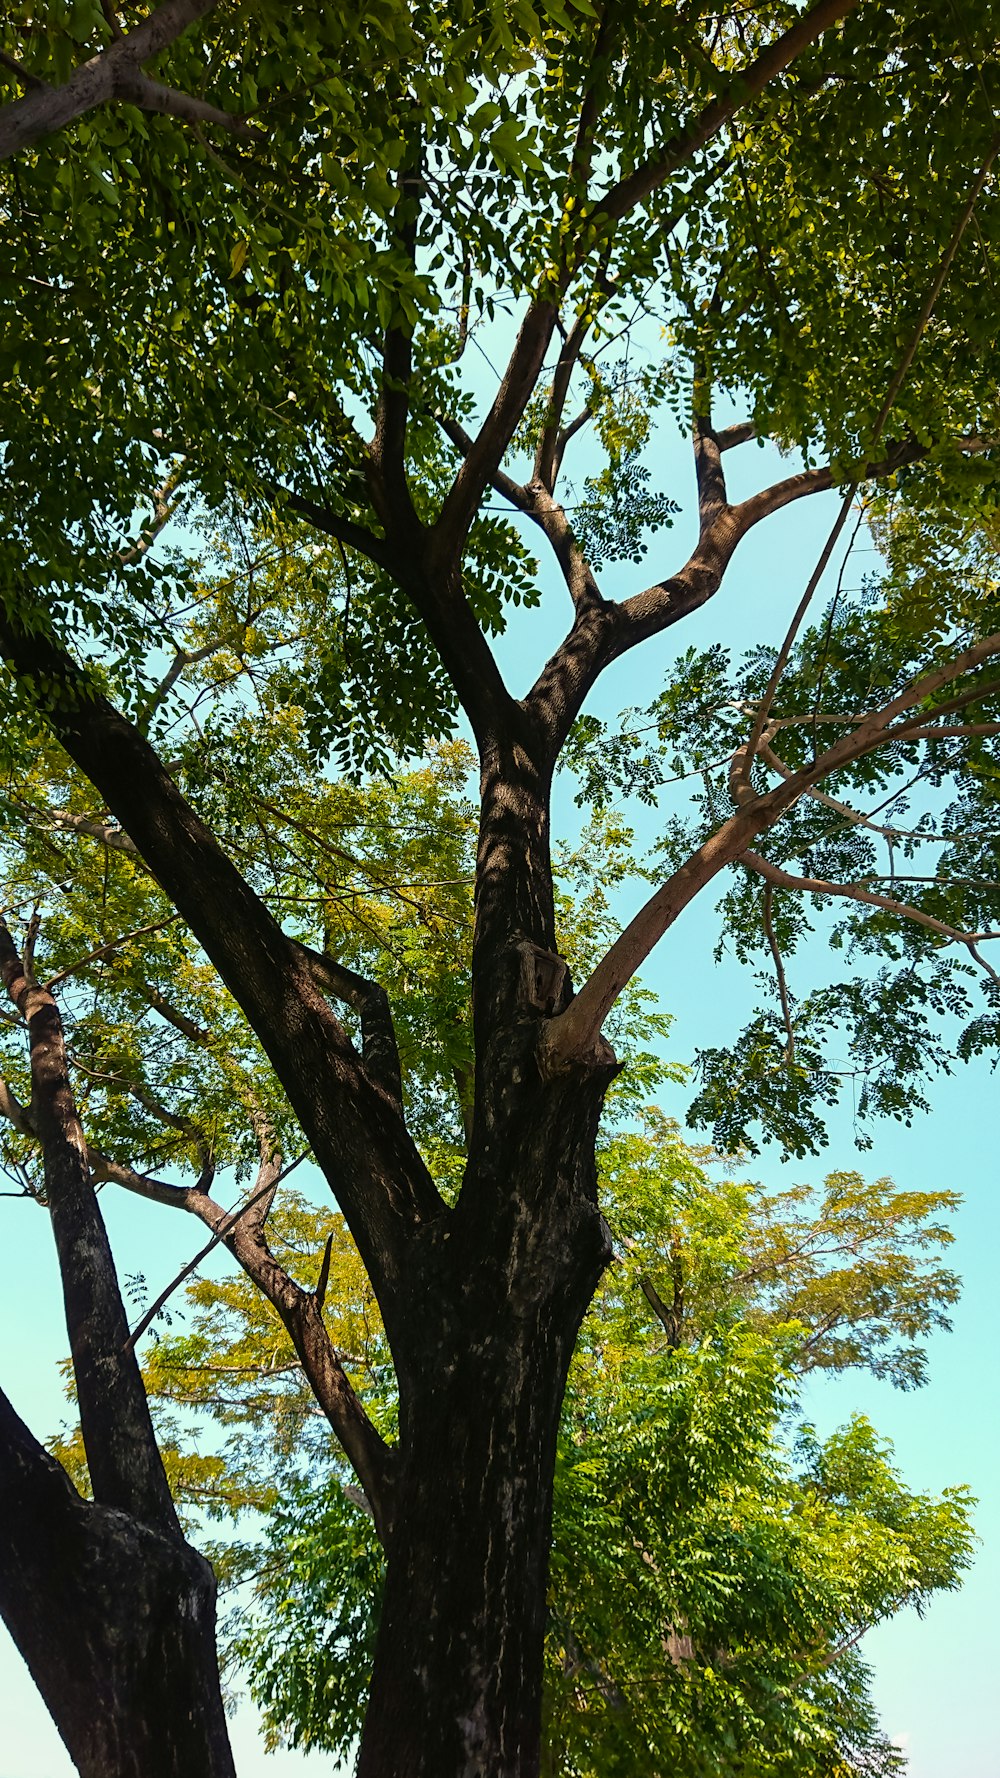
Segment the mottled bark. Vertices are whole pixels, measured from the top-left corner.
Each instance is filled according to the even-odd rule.
[[[0,1393],[0,1611],[82,1778],[234,1778],[215,1650],[215,1579],[209,1564],[176,1535],[152,1529],[129,1514],[83,1500]]]
[[[411,1309],[411,1339],[401,1380],[401,1470],[371,1694],[358,1771],[366,1778],[536,1778],[540,1756],[543,1649],[556,1439],[566,1375],[577,1332],[611,1248],[598,1208],[593,1153],[600,1107],[614,1064],[609,1050],[598,1068],[552,1087],[514,1061],[495,1107],[495,1141],[485,1144],[450,1226],[426,1255]]]

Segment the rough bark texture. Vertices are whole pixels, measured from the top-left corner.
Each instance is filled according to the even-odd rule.
[[[540,1750],[542,1659],[556,1438],[566,1373],[579,1326],[611,1248],[597,1207],[593,1147],[601,1101],[613,1067],[609,1052],[603,1069],[547,1090],[536,1073],[506,1095],[507,1125],[484,1155],[480,1177],[468,1179],[461,1207],[424,1260],[402,1390],[401,1448],[404,1453],[369,1709],[359,1767],[361,1778],[534,1778]],[[508,1190],[499,1194],[491,1170],[503,1165]]]
[[[126,1513],[82,1500],[59,1465],[42,1450],[5,1398],[0,1395],[0,1610],[82,1778],[234,1778],[221,1695],[215,1647],[215,1581],[209,1564],[178,1537],[154,1531]]]

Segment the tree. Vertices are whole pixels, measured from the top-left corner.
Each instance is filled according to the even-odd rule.
[[[753,1117],[798,1149],[816,1143],[836,1081],[821,1048],[845,1008],[863,1034],[876,1108],[907,1115],[927,1059],[947,1062],[940,1019],[967,1009],[966,1050],[994,1041],[996,974],[982,963],[996,876],[979,871],[978,817],[991,795],[997,713],[995,592],[958,567],[923,598],[906,566],[863,606],[843,589],[826,615],[803,629],[820,575],[863,490],[892,483],[902,510],[988,537],[995,476],[996,373],[991,293],[996,257],[994,7],[961,21],[943,0],[757,5],[716,16],[655,5],[566,11],[554,0],[543,10],[374,4],[361,16],[229,17],[192,25],[159,58],[155,77],[200,99],[262,131],[252,142],[111,106],[6,162],[5,209],[16,220],[0,301],[18,319],[5,344],[3,597],[0,636],[19,720],[7,745],[23,771],[41,724],[94,788],[80,815],[111,855],[133,847],[220,980],[220,1003],[268,1060],[276,1102],[331,1184],[380,1305],[400,1393],[398,1438],[378,1434],[322,1340],[316,1378],[386,1540],[387,1576],[360,1772],[529,1774],[537,1770],[547,1557],[560,1404],[577,1330],[610,1254],[593,1160],[602,1103],[619,1065],[603,1030],[622,989],[693,897],[734,866],[740,941],[771,956],[779,1000],[744,1038],[738,1077],[706,1058],[703,1109],[729,1140]],[[185,724],[175,696],[200,657],[258,682],[266,656],[316,755],[354,768],[421,751],[465,713],[482,772],[468,1026],[474,1074],[460,1192],[439,1188],[408,1122],[387,998],[329,952],[318,910],[277,901],[266,853],[234,832],[203,762],[228,744],[219,718]],[[574,990],[556,924],[548,814],[553,771],[604,667],[715,597],[744,536],[781,507],[839,487],[841,508],[790,630],[728,678],[681,670],[664,732],[684,731],[706,785],[695,834],[668,831],[664,880]],[[804,896],[850,901],[853,943],[902,960],[887,1046],[856,979],[814,1001],[804,1034],[783,963]],[[626,597],[620,572],[673,510],[641,456],[660,403],[692,425],[699,533],[686,562]],[[524,698],[509,691],[489,644],[515,603],[538,602],[524,535],[545,538],[572,601],[570,628]],[[841,868],[871,834],[896,844],[869,799],[897,801],[909,776],[931,789],[914,843],[953,843],[962,873],[916,885],[909,901]],[[184,505],[236,515],[251,543],[229,586],[203,600],[191,568],[159,558],[155,534]],[[13,1426],[5,1460],[13,1491],[6,1520],[46,1625],[65,1596],[20,1484],[51,1473],[26,1429]],[[756,437],[799,449],[804,465],[740,501],[727,496],[725,454]],[[557,493],[571,446],[590,431],[601,452],[568,511]],[[297,586],[257,573],[258,536],[284,561],[299,527],[309,543]],[[470,340],[507,360],[482,401],[470,376]],[[124,15],[101,9],[80,32],[83,48],[103,53]],[[109,1333],[99,1360],[115,1376],[129,1366]],[[315,1315],[293,1294],[286,1312],[315,1332]],[[229,601],[237,624],[201,629]],[[234,1245],[256,1227],[249,1211],[230,1231]],[[146,1747],[135,1711],[120,1734]],[[986,997],[972,1005],[965,956]],[[194,1683],[178,1651],[173,1687]],[[358,1015],[358,1043],[332,1002]]]

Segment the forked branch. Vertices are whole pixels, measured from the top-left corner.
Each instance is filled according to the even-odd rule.
[[[554,268],[528,308],[493,403],[460,468],[442,508],[436,528],[444,552],[451,557],[461,547],[483,494],[498,470],[536,385],[557,323],[558,304],[579,267],[592,251],[601,249],[613,224],[628,215],[717,137],[729,121],[751,102],[807,48],[854,9],[859,0],[819,0],[747,67],[726,74],[726,95],[712,101],[653,157],[612,188],[591,209],[582,211],[579,228],[568,237],[562,262]]]
[[[740,798],[737,812],[711,835],[650,898],[606,953],[568,1008],[545,1027],[540,1046],[540,1064],[545,1073],[556,1073],[585,1061],[595,1052],[603,1023],[624,987],[692,898],[724,868],[748,850],[757,834],[768,831],[793,803],[828,776],[886,745],[925,737],[933,713],[921,708],[946,686],[974,674],[986,661],[1000,654],[1000,634],[994,633],[914,680],[886,705],[869,713],[855,729],[767,794],[758,795],[742,781],[735,760],[733,774]],[[1000,681],[975,681],[935,707],[943,715],[1000,692]]]
[[[198,20],[214,10],[217,0],[166,0],[126,35],[117,34],[107,48],[76,69],[62,85],[55,87],[34,79],[25,97],[0,109],[0,160],[10,157],[110,100],[122,100],[151,112],[172,115],[188,125],[219,125],[241,140],[250,141],[263,137],[244,118],[151,79],[141,65],[153,58]]]
[[[402,1112],[402,1087],[399,1054],[388,996],[382,987],[344,966],[328,955],[303,947],[311,969],[317,982],[358,1013],[361,1025],[363,1062],[372,1080],[382,1087],[398,1111]]]
[[[939,936],[947,943],[958,943],[968,948],[974,959],[996,982],[1000,982],[996,970],[980,956],[976,948],[979,943],[1000,938],[1000,931],[966,932],[897,899],[871,890],[864,883],[839,883],[829,880],[795,875],[784,870],[754,851],[748,849],[738,860],[766,880],[767,885],[815,895],[847,899],[859,904],[870,906],[921,925]],[[783,991],[783,1007],[787,994]]]

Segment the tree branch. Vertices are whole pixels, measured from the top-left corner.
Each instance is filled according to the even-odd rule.
[[[762,93],[768,85],[829,29],[853,11],[860,0],[818,0],[793,26],[759,55],[748,67],[730,73],[728,94],[711,102],[703,111],[664,145],[654,159],[650,159],[605,194],[586,220],[591,222],[614,221],[626,216],[719,134],[727,122]]]
[[[762,918],[773,961],[787,1039],[784,1058],[790,1065],[795,1061],[795,1039],[790,1000],[784,966],[773,923],[773,883],[769,878],[765,886],[762,903]],[[752,854],[744,854],[744,859],[749,860]]]
[[[85,671],[49,638],[22,630],[11,616],[0,612],[0,646],[18,674],[46,687],[45,716],[73,760],[94,785],[208,955],[262,1043],[343,1210],[376,1288],[403,1274],[409,1234],[442,1211],[440,1196],[402,1121],[382,1089],[372,1083],[320,989],[300,948],[285,934],[188,803],[145,738],[92,685]]]
[[[269,1179],[239,1208],[228,1213],[209,1240],[190,1261],[186,1263],[154,1301],[128,1336],[125,1349],[134,1349],[139,1340],[150,1327],[175,1291],[198,1269],[203,1261],[225,1238],[240,1219],[248,1215],[266,1198],[271,1199],[282,1174],[274,1181]]]
[[[301,1163],[302,1155],[282,1170],[280,1156],[272,1152],[263,1157],[254,1192],[245,1203],[226,1212],[201,1185],[191,1188],[169,1186],[141,1175],[92,1151],[95,1174],[138,1194],[195,1215],[212,1230],[212,1238],[168,1284],[130,1335],[126,1327],[124,1348],[129,1354],[171,1295],[220,1243],[225,1245],[240,1266],[276,1310],[290,1337],[311,1389],[365,1489],[381,1539],[386,1542],[391,1532],[396,1457],[369,1419],[344,1370],[322,1318],[322,1293],[307,1292],[292,1279],[270,1251],[264,1232],[265,1218],[278,1185]]]
[[[740,802],[736,813],[699,846],[643,906],[605,954],[567,1009],[543,1027],[538,1060],[545,1075],[558,1074],[595,1052],[605,1018],[626,984],[693,897],[727,865],[737,860],[757,834],[767,831],[794,802],[827,776],[886,745],[915,738],[927,727],[927,711],[907,719],[906,712],[1000,653],[1000,634],[992,634],[916,679],[880,709],[871,712],[857,728],[773,790],[759,796],[740,777],[736,755],[731,770]],[[1000,681],[972,685],[937,707],[945,713],[1000,691]]]
[[[306,520],[316,529],[332,537],[341,544],[356,551],[378,566],[391,572],[392,558],[388,545],[365,527],[343,517],[321,503],[312,500],[280,484],[275,484],[271,492],[290,510]]]
[[[403,1099],[399,1054],[388,996],[382,987],[351,970],[328,955],[302,946],[316,981],[359,1014],[361,1025],[363,1062],[370,1076],[386,1093],[401,1115]]]
[[[66,967],[47,980],[46,988],[50,991],[69,977],[90,964],[108,957],[121,946],[135,939],[156,933],[175,923],[178,917],[175,913],[164,919],[130,931],[104,943],[92,950],[76,962]]]
[[[539,438],[534,465],[534,480],[551,496],[554,490],[567,437],[560,429],[573,373],[595,314],[589,306],[577,317],[561,348],[554,372],[545,421]]]
[[[164,0],[151,15],[126,35],[116,37],[107,48],[77,68],[65,83],[55,88],[39,81],[24,98],[0,109],[0,159],[7,158],[110,100],[122,99],[148,110],[173,114],[185,123],[217,123],[242,139],[255,139],[261,132],[253,131],[243,118],[157,83],[143,74],[140,65],[156,56],[195,22],[213,10],[218,0]]]
[[[751,440],[757,436],[756,426],[751,420],[734,424],[717,432],[716,439],[720,451],[724,452]]]
[[[752,850],[746,850],[738,860],[764,878],[768,885],[811,894],[844,898],[888,912],[919,924],[936,933],[947,941],[960,943],[970,949],[986,972],[998,983],[1000,978],[993,968],[974,952],[978,943],[1000,937],[1000,931],[968,933],[947,924],[919,909],[868,889],[861,883],[837,883],[821,879],[797,876],[782,869]]]
[[[257,1234],[244,1218],[229,1216],[207,1196],[192,1205],[201,1219],[213,1228],[247,1274],[274,1306],[292,1341],[314,1395],[355,1470],[371,1506],[376,1528],[384,1545],[388,1545],[392,1531],[397,1460],[394,1450],[386,1444],[369,1418],[349,1380],[324,1323],[320,1296],[299,1286],[274,1257],[262,1233]]]
[[[454,559],[463,544],[485,489],[491,484],[537,383],[556,324],[558,309],[555,298],[536,298],[526,313],[497,393],[477,436],[470,440],[463,462],[446,497],[434,527],[436,546],[443,559]]]
[[[840,506],[779,649],[772,671],[752,724],[751,733],[745,748],[740,749],[737,756],[739,763],[738,770],[744,784],[749,784],[753,761],[757,753],[780,682],[801,624],[832,555],[834,549],[847,520],[858,485],[855,480],[844,492]],[[853,544],[863,513],[859,517],[852,539]]]
[[[386,328],[382,358],[382,374],[370,460],[373,476],[373,495],[385,508],[384,518],[387,528],[392,518],[410,528],[420,525],[410,495],[406,472],[405,453],[412,370],[412,325],[402,313]],[[415,272],[420,205],[423,189],[421,173],[422,147],[418,132],[415,144],[410,144],[398,176],[398,196],[392,219],[396,242],[410,270]]]
[[[213,1145],[208,1135],[195,1120],[183,1114],[173,1112],[158,1099],[143,1082],[110,1070],[99,1070],[85,1062],[75,1053],[73,1060],[76,1069],[91,1079],[120,1087],[127,1094],[134,1098],[149,1114],[166,1127],[186,1136],[194,1145],[201,1166],[206,1169],[212,1167]]]
[[[728,506],[726,482],[721,459],[722,454],[718,436],[712,425],[708,383],[699,379],[696,383],[693,419],[693,441],[698,499],[699,524],[700,536],[710,530],[715,521]]]
[[[42,1151],[45,1184],[60,1272],[86,1454],[96,1502],[130,1513],[154,1529],[177,1535],[178,1523],[156,1441],[143,1385],[133,1354],[122,1352],[128,1329],[109,1243],[89,1172],[86,1145],[72,1093],[61,1020],[53,995],[30,979],[6,926],[0,921],[0,977],[27,1025],[32,1084],[28,1119]]]
[[[177,491],[183,476],[184,466],[182,462],[154,492],[152,498],[153,511],[151,519],[141,531],[135,543],[120,553],[119,560],[123,566],[133,565],[146,555],[156,539],[169,522],[178,506]]]
[[[575,265],[570,252],[529,306],[494,400],[446,498],[435,528],[444,555],[451,558],[463,542],[483,494],[498,469],[537,382],[556,325],[559,297],[569,283]],[[584,217],[573,243],[585,252],[607,235],[607,225],[625,216],[709,143],[737,112],[760,95],[767,85],[832,25],[851,12],[859,0],[820,0],[748,68],[732,75],[728,96],[712,102],[651,161],[613,188]]]
[[[512,506],[534,522],[549,542],[574,604],[578,609],[593,602],[605,603],[589,564],[577,545],[565,510],[537,476],[530,484],[521,484],[499,469],[493,476],[492,485]],[[471,448],[472,440],[459,423],[439,413],[438,422],[446,435],[463,453]]]

